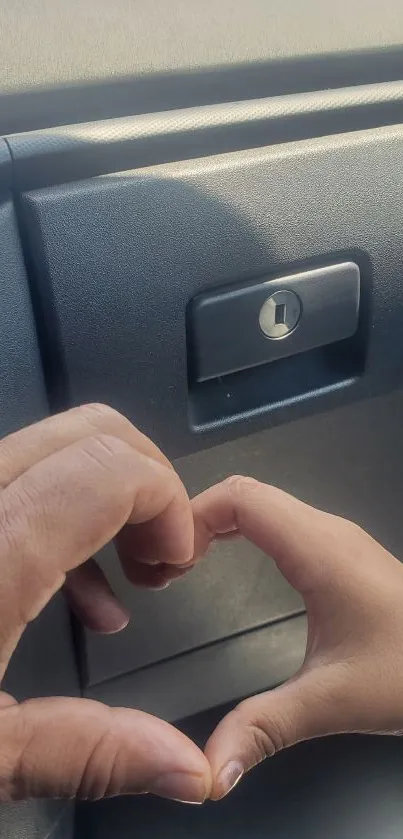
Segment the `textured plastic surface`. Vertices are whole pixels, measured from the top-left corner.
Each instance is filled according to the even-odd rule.
[[[233,286],[229,285],[215,291],[197,296],[190,304],[188,330],[192,361],[193,374],[196,381],[203,381],[290,356],[349,338],[356,332],[358,325],[360,279],[359,268],[355,263],[349,262],[276,277],[263,277],[251,284]],[[289,333],[278,338],[267,336],[260,325],[260,315],[262,308],[272,295],[284,291],[293,293],[296,307],[295,326]],[[272,316],[280,319],[287,316],[281,312]]]
[[[106,400],[127,414],[174,457],[252,431],[396,386],[401,379],[400,342],[403,325],[402,308],[396,305],[401,289],[400,231],[403,223],[403,128],[399,126],[146,169],[23,195],[23,207],[48,332],[52,334],[52,358],[58,362],[57,380],[50,383],[58,405],[91,399]],[[340,391],[338,366],[328,387],[323,385],[323,359],[304,360],[296,373],[293,359],[283,359],[276,403],[271,405],[273,385],[265,366],[254,377],[249,370],[203,384],[189,393],[186,354],[186,306],[195,294],[235,279],[243,280],[275,271],[301,270],[307,264],[351,257],[360,265],[363,298],[366,302],[366,323],[371,326],[365,373],[348,381],[351,358],[338,358],[350,387]],[[194,434],[192,427],[201,428],[205,433]],[[359,345],[352,360],[359,360]]]
[[[22,802],[18,802],[10,804],[2,803],[0,813],[0,833],[1,839],[73,839],[74,833],[74,803],[56,801],[39,802],[30,800]]]
[[[6,192],[9,188],[11,184],[12,178],[11,155],[8,147],[5,141],[0,138],[0,192]]]
[[[24,189],[36,188],[125,169],[263,146],[400,122],[403,100],[403,81],[395,81],[337,89],[224,103],[210,106],[194,107],[96,122],[64,126],[8,136],[7,141],[13,156],[15,181]]]
[[[1,200],[0,192],[0,297],[1,301],[0,318],[0,437],[19,427],[42,417],[47,411],[47,403],[36,333],[27,280],[22,257],[13,208],[10,200]],[[0,142],[0,174],[1,166],[2,147]]]

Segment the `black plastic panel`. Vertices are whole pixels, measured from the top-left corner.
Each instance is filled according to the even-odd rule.
[[[152,592],[130,587],[115,563],[108,562],[109,575],[115,589],[130,608],[133,616],[132,624],[118,637],[104,637],[88,633],[86,637],[86,678],[90,686],[112,677],[165,659],[270,622],[275,621],[302,609],[302,601],[280,575],[272,562],[256,550],[239,542],[216,547],[210,558],[184,579],[164,592]],[[226,459],[223,451],[221,465],[223,469]],[[211,468],[211,483],[215,477]]]
[[[401,234],[403,223],[403,130],[400,126],[142,170],[26,194],[23,199],[25,223],[36,266],[36,278],[48,332],[48,352],[59,367],[50,387],[55,406],[93,399],[108,401],[125,413],[175,456],[233,437],[394,387],[401,381],[403,366],[403,307],[399,305],[403,264]],[[285,359],[280,396],[273,404],[272,387],[262,366],[257,383],[248,371],[223,378],[213,395],[208,389],[197,401],[196,423],[188,414],[196,395],[189,393],[186,357],[186,305],[195,294],[232,280],[244,280],[275,271],[282,272],[341,258],[354,259],[360,267],[363,299],[370,338],[364,375],[352,379],[344,392],[337,385],[339,375],[324,388],[321,363],[294,368],[295,359]],[[294,388],[298,380],[304,381],[304,391]],[[195,435],[192,423],[204,432]],[[214,416],[208,413],[214,398]]]
[[[72,839],[76,839],[74,831],[74,803],[57,800],[39,801],[32,800],[13,803],[2,803],[0,817],[0,836],[5,839]]]
[[[36,331],[29,291],[17,230],[14,210],[10,199],[4,196],[2,202],[0,193],[0,357],[0,436],[40,418],[46,414],[48,409]],[[3,148],[0,140],[0,178],[2,173]]]
[[[123,634],[105,637],[86,632],[82,646],[88,695],[117,704],[128,704],[174,719],[273,685],[296,670],[303,654],[304,619],[296,618],[270,627],[270,622],[300,607],[300,602],[274,569],[272,562],[246,544],[229,542],[218,545],[213,556],[185,579],[164,592],[150,593],[136,591],[125,582],[115,566],[110,572],[111,579],[123,600],[131,609],[133,619]],[[191,495],[232,473],[250,474],[261,480],[273,483],[317,506],[342,516],[351,517],[398,556],[403,558],[403,519],[401,515],[403,492],[403,473],[400,442],[403,423],[403,395],[401,391],[389,396],[371,400],[286,425],[182,459],[176,465]],[[214,636],[217,643],[192,652],[187,652],[211,641]],[[251,630],[245,635],[236,635],[247,629]],[[181,653],[174,661],[169,656]]]
[[[274,687],[294,675],[302,663],[305,651],[306,625],[305,616],[300,616],[217,642],[152,667],[86,688],[85,695],[106,702],[114,706],[127,706],[142,709],[170,721],[176,721],[180,718],[259,691]],[[209,605],[205,610],[205,616],[210,612]],[[145,631],[153,631],[151,626]],[[142,634],[145,628],[142,622]]]
[[[10,188],[12,181],[12,165],[11,167],[12,160],[8,145],[4,140],[0,138],[0,191],[4,192]]]
[[[360,289],[359,269],[354,263],[348,262],[276,277],[261,277],[257,283],[227,286],[206,294],[199,295],[189,304],[188,333],[194,381],[201,382],[258,366],[266,362],[274,363],[278,360],[332,344],[352,337],[358,329]],[[349,355],[361,357],[360,348],[353,343],[348,348]],[[271,298],[281,299],[285,295],[281,312]],[[285,323],[287,317],[291,318],[287,335]]]

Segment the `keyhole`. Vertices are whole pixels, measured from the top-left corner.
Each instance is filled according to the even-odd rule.
[[[273,292],[262,306],[259,315],[259,324],[263,333],[267,338],[274,339],[279,339],[283,338],[293,331],[297,325],[301,314],[301,305],[298,297],[295,293],[288,290],[281,290]]]
[[[281,325],[285,324],[286,309],[286,305],[284,304],[277,304],[275,307],[275,324],[277,325]]]

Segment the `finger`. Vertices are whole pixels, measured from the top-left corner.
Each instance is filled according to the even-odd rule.
[[[183,566],[168,565],[161,563],[153,565],[149,565],[138,563],[131,566],[130,573],[130,581],[137,587],[158,590],[164,589],[168,587],[172,581],[177,580],[186,575],[193,567],[193,561]]]
[[[102,633],[111,634],[118,632],[125,628],[129,622],[130,612],[118,601],[101,569],[93,559],[89,559],[86,563],[68,574],[64,587],[64,592],[69,604],[79,620],[91,630]]]
[[[184,565],[190,561],[191,557],[188,551],[184,559],[183,553],[178,557],[178,528],[182,531],[187,540],[187,544],[191,543],[193,552],[194,544],[194,529],[192,512],[189,500],[184,487],[176,473],[171,470],[176,486],[176,491],[172,498],[169,507],[153,520],[138,523],[134,526],[129,524],[117,534],[115,541],[121,564],[127,578],[131,581],[131,569],[138,562],[149,564]]]
[[[293,587],[305,596],[314,586],[328,584],[323,570],[331,570],[335,560],[339,563],[340,555],[335,547],[344,533],[340,520],[309,506],[276,488],[260,483],[251,478],[236,476],[207,490],[192,501],[195,530],[195,557],[202,556],[215,538],[225,535],[233,536],[239,533],[273,558],[283,574]]]
[[[128,625],[130,618],[130,611],[120,603],[111,588],[103,572],[93,559],[89,559],[86,563],[68,574],[63,589],[68,602],[76,616],[87,628],[97,633],[112,634],[119,632]],[[173,580],[177,580],[188,573],[193,564],[180,567],[159,563],[152,566],[140,563],[133,563],[129,568],[130,582],[138,587],[159,591],[167,588]]]
[[[349,718],[348,714],[343,712],[344,698],[342,686],[347,687],[345,678],[336,668],[334,672],[319,674],[320,678],[310,673],[302,674],[279,688],[248,699],[240,704],[221,721],[211,736],[206,746],[205,753],[210,762],[213,778],[211,797],[215,800],[222,798],[230,792],[247,771],[266,758],[285,748],[303,740],[343,731],[343,720]],[[332,728],[337,719],[337,729]],[[337,716],[333,711],[337,706]]]
[[[98,633],[113,634],[122,630],[128,625],[130,618],[130,611],[120,603],[111,588],[103,572],[94,560],[90,559],[83,565],[68,574],[63,589],[69,604],[79,620],[89,629]],[[183,567],[159,563],[152,566],[140,563],[133,563],[130,567],[130,581],[137,587],[159,591],[167,588],[171,582],[185,576],[193,566],[193,562]]]
[[[207,760],[197,747],[181,733],[166,723],[141,712],[122,709],[112,709],[92,700],[55,698],[29,701],[7,707],[0,712],[1,766],[0,797],[6,800],[39,797],[74,797],[95,799],[108,796],[146,791],[162,796],[201,804],[210,792],[211,774]]]
[[[342,609],[353,602],[367,620],[368,604],[362,604],[362,591],[368,568],[362,560],[373,541],[354,525],[314,509],[276,489],[247,478],[237,477],[216,486],[193,501],[195,527],[195,554],[200,556],[217,535],[240,533],[273,558],[286,578],[304,597],[307,603],[316,601],[315,616],[320,623],[321,610]],[[334,666],[318,666],[316,673],[306,663],[298,675],[281,688],[245,701],[220,723],[207,744],[206,750],[213,772],[213,798],[219,798],[226,794],[242,775],[267,755],[301,740],[351,729],[352,711],[349,660]],[[337,646],[340,634],[333,627],[329,643]],[[375,578],[379,588],[385,568],[381,563]],[[342,635],[346,629],[342,618]],[[394,567],[398,564],[388,555]],[[362,569],[357,575],[356,565]],[[376,599],[372,606],[377,609]]]
[[[178,562],[187,562],[193,553],[193,521],[189,528],[183,518],[181,504],[176,502],[181,485],[178,476],[171,470],[138,452],[118,438],[99,436],[80,441],[50,456],[34,466],[4,490],[0,498],[0,639],[3,668],[26,624],[34,618],[64,581],[66,572],[82,564],[117,534],[125,523],[141,523],[162,517],[171,535],[176,529],[176,557]]]
[[[4,488],[37,463],[60,450],[87,437],[102,433],[119,438],[139,452],[172,469],[171,464],[155,444],[130,423],[124,416],[108,406],[97,404],[89,404],[48,418],[7,437],[0,441],[0,486]],[[181,487],[176,501],[178,512],[169,511],[158,520],[146,523],[135,529],[130,528],[127,537],[117,545],[118,553],[123,550],[122,565],[129,577],[131,569],[138,561],[146,561],[149,557],[168,563],[177,563],[176,546],[176,523],[171,529],[171,522],[175,522],[176,515],[183,517],[183,527],[192,527],[188,507],[189,503],[185,489]],[[107,583],[101,585],[102,574],[93,570],[87,573],[81,570],[70,572],[68,590],[69,603],[84,622],[97,631],[117,631],[126,619],[126,615]]]
[[[139,431],[129,420],[111,407],[100,404],[88,404],[47,418],[40,422],[22,429],[0,440],[0,484],[4,488],[34,465],[54,453],[82,439],[100,434],[109,435],[123,440],[139,452],[171,468],[169,461],[153,442]]]

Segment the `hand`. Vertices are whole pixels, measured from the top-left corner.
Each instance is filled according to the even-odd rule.
[[[88,624],[103,631],[117,631],[129,618],[114,598],[98,567],[88,559],[115,536],[124,573],[132,583],[162,586],[170,577],[182,574],[194,552],[194,532],[191,508],[183,484],[156,447],[115,411],[99,406],[91,406],[51,418],[0,441],[0,680],[26,624],[34,619],[67,578],[68,597]],[[95,798],[131,792],[150,791],[162,796],[201,803],[210,792],[211,774],[207,759],[185,736],[164,722],[140,712],[109,708],[91,700],[62,698],[31,700],[18,704],[10,695],[0,692],[0,800],[40,796]]]
[[[218,799],[228,793],[242,775],[267,756],[303,740],[342,732],[400,733],[403,726],[403,569],[399,562],[356,525],[309,507],[280,491],[247,478],[232,478],[202,494],[193,501],[197,555],[203,555],[212,539],[240,534],[274,558],[282,574],[303,597],[308,616],[308,630],[305,660],[299,672],[282,687],[245,700],[222,720],[208,741],[205,752],[211,764],[213,775],[212,799]]]

